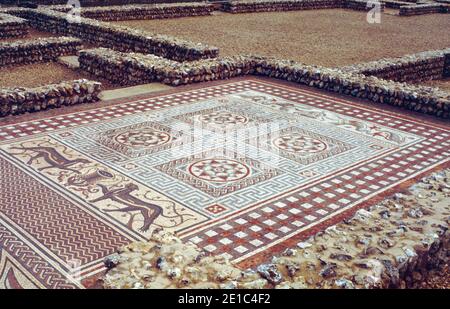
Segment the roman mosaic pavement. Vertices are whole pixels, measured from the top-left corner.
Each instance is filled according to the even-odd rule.
[[[154,228],[163,228],[177,233],[183,240],[192,242],[214,254],[222,254],[237,262],[248,261],[263,253],[300,239],[314,230],[342,219],[344,215],[387,193],[391,189],[434,168],[448,164],[450,155],[450,125],[439,125],[352,102],[319,93],[256,79],[241,79],[212,86],[161,95],[84,111],[0,127],[0,237],[0,286],[70,288],[82,287],[82,281],[103,270],[102,259],[130,241],[147,239]]]

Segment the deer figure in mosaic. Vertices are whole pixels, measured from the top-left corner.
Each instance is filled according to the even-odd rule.
[[[47,169],[54,168],[70,171],[78,174],[81,172],[73,167],[73,166],[80,163],[87,164],[92,162],[83,158],[69,159],[59,152],[53,147],[42,146],[38,145],[39,146],[27,147],[20,144],[20,147],[14,146],[9,149],[21,150],[25,152],[30,152],[34,153],[27,162],[28,165],[30,165],[34,162],[39,159],[43,159],[48,165],[48,166],[38,168],[37,171],[42,171]]]

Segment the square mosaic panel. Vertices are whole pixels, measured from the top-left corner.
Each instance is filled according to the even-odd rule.
[[[195,188],[213,197],[221,197],[240,189],[248,187],[267,180],[279,174],[279,171],[275,168],[250,158],[244,157],[239,158],[238,153],[228,153],[224,155],[220,149],[214,149],[214,150],[170,161],[164,164],[154,167],[162,172]]]
[[[282,157],[305,165],[310,164],[341,153],[352,148],[351,145],[329,137],[315,133],[311,131],[304,130],[299,127],[289,127],[284,129],[279,130],[263,135],[257,136],[248,140],[249,144],[258,148],[259,149],[263,149],[277,154]]]
[[[256,113],[248,112],[244,109],[240,108],[240,101],[232,97],[215,100],[219,106],[211,108],[201,109],[197,111],[185,113],[174,117],[176,119],[191,125],[202,128],[220,132],[229,131],[234,131],[254,126],[258,124],[270,122],[270,120],[262,118]]]
[[[29,122],[18,123],[0,127],[0,169],[2,174],[0,200],[0,227],[9,240],[1,239],[8,261],[14,260],[15,270],[20,274],[31,273],[37,280],[31,280],[35,286],[46,286],[50,275],[59,286],[78,287],[77,283],[62,280],[70,271],[75,260],[83,278],[101,271],[103,257],[129,241],[147,239],[154,228],[163,228],[176,233],[185,241],[193,242],[213,254],[222,254],[236,261],[246,260],[292,239],[299,239],[320,224],[331,224],[342,214],[367,204],[394,188],[433,169],[448,166],[450,155],[450,125],[434,124],[417,117],[412,118],[317,92],[252,79],[248,79],[162,95]],[[20,255],[14,242],[27,248],[30,243],[37,244],[27,256]],[[33,262],[40,260],[53,271],[37,274]],[[21,187],[22,195],[13,194]]]
[[[147,155],[182,144],[181,143],[181,132],[171,130],[171,128],[155,122],[143,122],[115,129],[111,129],[98,133],[95,138],[99,144],[108,147],[112,151],[116,151],[126,156],[133,158]]]

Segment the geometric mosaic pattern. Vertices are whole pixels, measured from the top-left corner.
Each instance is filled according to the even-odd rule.
[[[235,152],[224,155],[221,151],[223,149],[215,149],[203,152],[170,161],[161,165],[155,166],[155,168],[171,177],[205,193],[214,198],[219,198],[241,189],[266,181],[280,174],[277,169],[256,160],[246,157],[239,157],[239,154]]]
[[[146,122],[105,131],[98,134],[97,141],[101,144],[109,148],[113,151],[116,151],[130,157],[139,157],[157,152],[161,150],[170,148],[180,144],[181,140],[179,134],[174,133],[170,134],[170,128],[161,124],[149,122]]]
[[[259,80],[228,81],[214,86],[182,91],[80,112],[0,127],[0,166],[2,191],[0,195],[0,287],[81,287],[80,281],[102,271],[101,259],[128,241],[147,239],[154,228],[165,228],[215,254],[222,254],[237,262],[244,262],[297,240],[386,194],[390,190],[432,169],[448,164],[450,159],[450,125],[439,125],[310,91]]]

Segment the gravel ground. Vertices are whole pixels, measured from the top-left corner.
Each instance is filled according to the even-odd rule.
[[[118,88],[107,81],[91,75],[87,72],[80,70],[72,70],[60,64],[52,62],[53,63],[42,63],[26,65],[16,66],[0,67],[0,87],[33,87],[70,80],[81,79],[83,78],[100,81],[103,85],[103,90]],[[21,38],[16,38],[0,39],[0,43],[31,39],[50,37],[59,37],[60,35],[45,32],[30,28],[28,36]],[[83,48],[87,49],[96,47],[92,44],[83,42]]]
[[[450,92],[450,78],[445,78],[447,79],[438,80],[434,80],[424,83],[424,85],[435,87],[437,87],[445,91]]]
[[[207,43],[221,48],[221,55],[246,54],[251,53],[272,56],[331,67],[378,59],[384,57],[394,57],[425,50],[438,49],[450,46],[450,37],[447,32],[450,27],[450,18],[445,14],[436,14],[408,17],[402,17],[383,14],[381,24],[372,25],[366,22],[366,13],[346,10],[333,9],[327,10],[238,14],[219,14],[214,16],[181,18],[162,20],[128,21],[114,22],[118,24],[142,29],[156,33],[172,35],[197,42]]]
[[[426,289],[450,289],[450,270],[449,265],[445,265],[444,269],[443,270],[432,275],[427,278],[423,283],[421,287],[421,288]]]
[[[106,81],[90,75],[89,73],[79,70],[72,70],[63,65],[53,62],[41,63],[19,66],[0,68],[0,88],[5,87],[33,87],[70,80],[82,79],[82,78],[100,81],[103,85],[103,90],[117,88]]]

